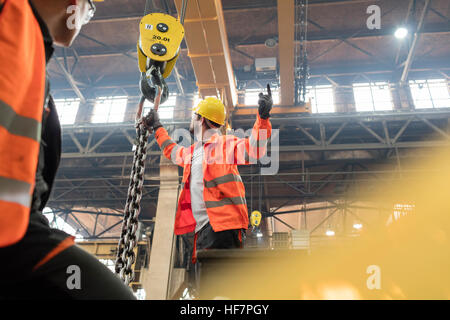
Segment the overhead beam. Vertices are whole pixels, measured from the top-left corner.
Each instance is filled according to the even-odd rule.
[[[414,3],[415,3],[415,0],[409,0],[409,4],[407,9],[407,13],[405,18],[404,21],[404,25],[407,25],[411,16]],[[404,43],[403,41],[400,41],[398,45],[398,46],[395,58],[395,64],[398,64],[400,57],[401,50]]]
[[[128,15],[106,16],[93,18],[90,22],[90,24],[101,23],[108,23],[140,20],[144,16],[139,12]],[[277,6],[269,5],[264,5],[256,4],[254,5],[232,6],[224,6],[222,10],[226,13],[235,13],[253,11],[257,11],[263,9],[275,9]],[[373,2],[380,1],[378,0],[318,0],[309,0],[309,6],[317,7],[321,6],[330,5],[344,5],[349,4],[353,5],[356,3],[366,3],[370,1]],[[177,17],[174,13],[173,16]],[[242,3],[248,3],[243,1]]]
[[[232,65],[221,0],[192,0],[187,3],[184,27],[185,29],[185,40],[196,78],[200,97],[215,96],[222,98],[222,99],[228,111],[232,111],[237,103],[237,92]],[[175,0],[175,4],[179,13],[181,10],[182,0]]]
[[[410,48],[407,59],[406,59],[404,67],[400,81],[400,85],[404,85],[406,83],[407,79],[416,51],[417,46],[421,33],[426,15],[427,15],[429,7],[431,0],[425,0],[425,2],[421,15],[417,28],[417,29],[414,35],[413,41]]]
[[[62,64],[58,59],[54,59],[54,60],[58,66],[62,71],[64,76],[69,83],[71,87],[82,103],[86,103],[86,99],[83,94],[82,94],[73,77],[65,68]]]
[[[295,7],[294,0],[277,0],[278,18],[278,31],[279,43],[278,47],[279,51],[280,77],[280,105],[294,105],[294,37]]]
[[[368,32],[361,32],[355,35],[355,31],[347,30],[328,32],[323,32],[309,33],[307,42],[323,42],[340,40],[350,38],[353,40],[371,40],[382,37],[394,37],[391,30],[380,29],[379,31],[375,30]],[[101,50],[97,48],[94,50],[90,49],[77,48],[77,58],[94,58],[113,57],[125,55],[136,60],[135,53],[135,43],[130,43],[129,45],[113,48],[103,43],[96,42],[106,49]],[[233,50],[239,50],[240,53],[247,55],[248,54],[239,49],[251,48],[265,45],[264,43],[267,38],[277,36],[276,34],[259,37],[252,37],[252,40],[248,39],[244,40],[230,38],[229,44]],[[447,24],[434,24],[422,29],[421,35],[442,35],[449,34],[450,30]],[[181,54],[187,54],[187,48],[180,47]],[[57,48],[55,52],[62,53],[62,50]],[[74,59],[73,55],[66,58],[69,60]],[[99,41],[90,37],[88,37],[93,41]],[[57,59],[64,60],[62,56]],[[251,56],[247,57],[251,59],[255,58]],[[294,42],[298,45],[298,40]]]

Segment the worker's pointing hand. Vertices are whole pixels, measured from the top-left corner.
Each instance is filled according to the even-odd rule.
[[[262,119],[268,119],[270,116],[270,112],[272,108],[273,103],[270,86],[271,85],[267,84],[267,95],[265,95],[261,92],[259,95],[259,99],[258,101],[259,107],[258,112],[259,110],[259,114]]]

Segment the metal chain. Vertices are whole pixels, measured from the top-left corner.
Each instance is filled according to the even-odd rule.
[[[150,132],[140,121],[136,123],[137,142],[134,154],[133,165],[131,173],[127,199],[124,212],[124,218],[122,226],[122,230],[119,242],[115,267],[116,272],[127,285],[134,279],[134,272],[132,268],[136,258],[134,251],[137,241],[136,235],[138,227],[138,217],[140,210],[140,203],[142,196],[145,168],[145,163],[148,139]]]
[[[118,246],[115,267],[115,271],[127,286],[134,278],[134,272],[132,267],[136,259],[134,249],[138,241],[136,235],[138,227],[138,218],[140,211],[140,202],[142,198],[142,193],[145,170],[145,162],[149,135],[152,133],[151,129],[145,126],[144,121],[146,117],[142,117],[143,106],[145,101],[145,97],[141,97],[138,109],[135,126],[136,128],[136,138],[132,170],[131,169],[130,181],[125,208],[121,234]],[[157,91],[154,104],[154,111],[158,110],[161,98],[162,90],[159,86],[156,86]]]

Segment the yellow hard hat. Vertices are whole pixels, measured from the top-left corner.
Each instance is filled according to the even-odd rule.
[[[208,97],[200,102],[193,110],[196,113],[211,121],[216,123],[220,125],[224,125],[225,121],[226,113],[224,104],[218,99],[214,97]]]

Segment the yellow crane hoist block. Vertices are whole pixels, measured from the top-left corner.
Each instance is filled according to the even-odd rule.
[[[254,227],[258,227],[260,225],[262,216],[261,213],[261,212],[255,210],[255,211],[252,212],[250,217],[251,225]]]
[[[179,55],[179,49],[184,36],[184,28],[178,19],[166,14],[160,13],[152,13],[145,16],[141,19],[139,28],[140,34],[137,46],[139,69],[142,72],[146,72],[152,64],[159,64],[163,77],[166,78],[170,75],[173,68]]]

